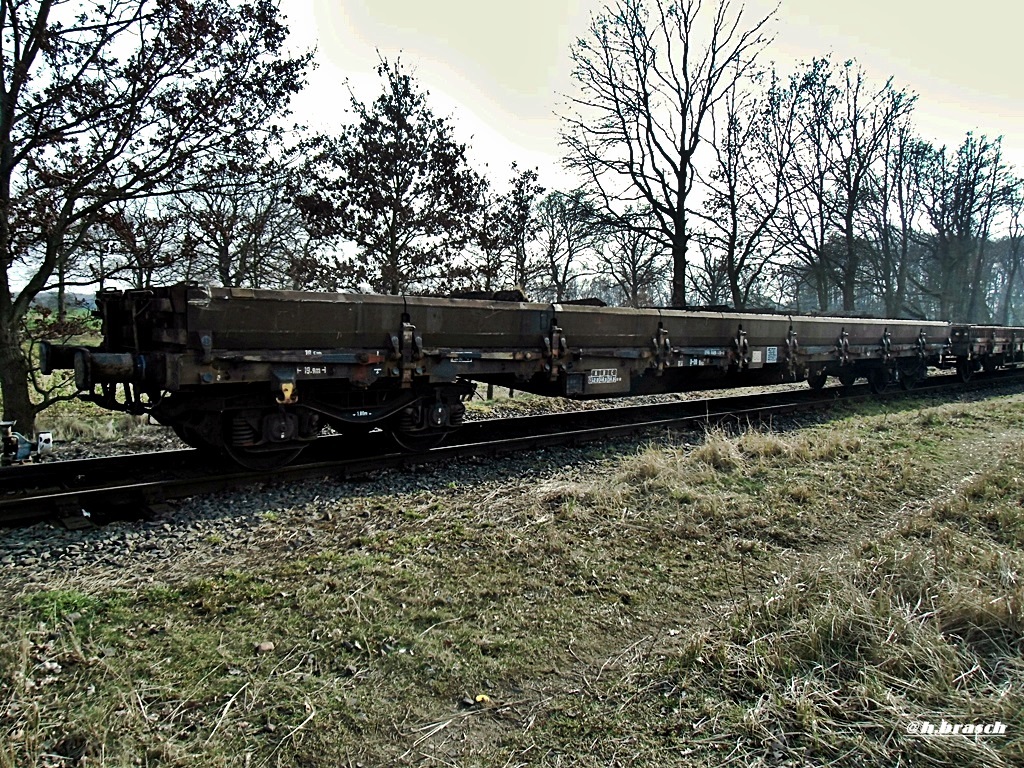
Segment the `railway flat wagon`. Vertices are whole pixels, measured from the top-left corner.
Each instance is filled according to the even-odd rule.
[[[948,366],[955,366],[960,379],[967,381],[979,370],[990,371],[1005,367],[1015,367],[1024,362],[1024,328],[1008,326],[956,324],[952,326],[947,354]]]
[[[103,319],[103,343],[97,347],[44,345],[41,351],[43,369],[73,368],[80,395],[111,409],[150,413],[192,446],[221,450],[248,466],[270,466],[290,460],[326,426],[356,437],[378,427],[391,434],[399,445],[414,450],[433,445],[461,423],[476,381],[552,396],[595,398],[807,380],[818,388],[832,375],[846,385],[863,376],[877,389],[896,382],[908,386],[948,359],[950,327],[947,323],[652,309],[637,310],[563,304],[256,290],[181,285],[99,293],[97,314]]]
[[[560,331],[585,358],[599,353],[625,370],[616,375],[622,382],[613,394],[640,394],[808,380],[812,387],[821,388],[832,375],[846,387],[863,377],[877,390],[899,382],[908,387],[925,376],[928,365],[938,365],[948,344],[949,324],[942,322],[929,322],[659,309],[653,310],[595,309],[590,307],[561,307],[558,313]],[[601,343],[628,328],[617,349],[600,349]],[[582,394],[569,384],[568,396],[599,394],[585,382]],[[639,360],[634,364],[627,352],[636,354]]]

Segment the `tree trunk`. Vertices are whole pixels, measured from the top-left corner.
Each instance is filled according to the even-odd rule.
[[[844,218],[844,242],[846,257],[843,272],[842,290],[843,310],[847,312],[855,311],[856,287],[856,280],[859,267],[859,260],[856,243],[854,236],[854,211],[853,207],[847,207]]]
[[[745,310],[745,299],[738,280],[738,276],[730,270],[728,278],[730,292],[734,310]]]
[[[676,231],[673,237],[671,253],[672,259],[672,288],[671,307],[676,308],[687,308],[685,277],[686,279],[687,249],[688,239],[681,227],[677,227]]]
[[[1016,266],[1014,263],[1008,276],[1002,304],[1000,311],[1000,317],[999,322],[1003,325],[1009,325],[1010,303],[1012,299],[1013,285],[1016,275]]]
[[[892,317],[902,317],[907,303],[907,287],[909,280],[909,248],[904,244],[901,248],[900,260],[897,268],[896,287],[894,306],[895,312]],[[909,238],[909,231],[903,235],[905,244]]]
[[[1004,295],[1000,312],[1000,323],[1005,326],[1010,324],[1010,313],[1013,297],[1013,291],[1020,263],[1015,249],[1012,249],[1010,256],[1010,268],[1008,273]]]
[[[848,264],[844,270],[842,287],[843,309],[846,312],[851,312],[856,310],[856,265],[852,264]]]
[[[22,352],[20,335],[14,327],[4,327],[0,336],[0,391],[3,397],[3,421],[17,421],[17,430],[29,436],[34,435],[35,423],[35,411],[29,395],[28,383],[30,371],[27,358]]]
[[[232,281],[230,257],[228,246],[223,242],[217,243],[217,257],[218,275],[223,286],[227,287],[231,287],[233,283]]]
[[[986,265],[985,260],[985,238],[980,240],[976,251],[970,284],[970,294],[966,320],[970,322],[984,322],[988,320],[983,293],[983,279]]]
[[[819,310],[823,313],[828,311],[830,303],[828,288],[828,282],[826,276],[822,274],[822,270],[818,269],[815,274],[815,285],[819,306]]]
[[[972,288],[969,278],[972,271],[971,246],[966,242],[964,237],[957,237],[951,250],[952,260],[944,288],[944,303],[950,313],[945,316],[957,322],[969,322],[968,311],[971,301],[971,292]]]
[[[58,262],[57,272],[58,276],[57,299],[57,319],[62,322],[66,320],[67,316],[66,277],[66,260],[62,258]]]

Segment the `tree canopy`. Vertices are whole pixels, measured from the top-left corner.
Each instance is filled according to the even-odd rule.
[[[468,165],[465,145],[455,142],[451,122],[434,114],[427,102],[427,96],[398,60],[392,64],[382,59],[377,69],[384,86],[382,94],[368,106],[351,94],[351,107],[357,122],[344,127],[338,136],[319,136],[309,141],[308,187],[299,197],[300,206],[321,235],[339,235],[357,246],[356,260],[349,265],[354,282],[365,282],[374,291],[395,294],[412,289],[426,290],[457,278],[453,271],[453,256],[461,252],[473,235],[473,221],[481,206],[480,178]]]
[[[709,116],[734,81],[743,75],[767,40],[763,30],[771,15],[746,24],[743,8],[735,11],[729,0],[709,6],[697,0],[618,0],[605,6],[572,50],[577,93],[571,100],[572,110],[563,116],[562,142],[566,149],[565,164],[580,173],[585,183],[598,194],[608,216],[620,216],[625,207],[640,205],[650,210],[656,226],[650,231],[672,255],[672,306],[686,306],[685,273],[689,243],[693,234],[691,198],[697,178],[696,155],[704,140]],[[629,217],[620,217],[620,225],[629,226]]]
[[[291,97],[303,87],[310,54],[291,54],[277,0],[0,0],[0,383],[5,415],[30,432],[34,415],[61,394],[33,373],[27,341],[40,332],[67,338],[81,329],[63,300],[74,287],[200,280],[247,286],[424,293],[521,288],[538,300],[596,295],[613,303],[732,304],[738,309],[769,305],[790,311],[841,311],[974,322],[1024,323],[1023,180],[1004,158],[1001,140],[969,132],[957,146],[934,145],[914,125],[915,94],[886,78],[874,82],[856,61],[823,56],[785,68],[762,63],[772,15],[751,17],[733,0],[608,0],[570,49],[575,87],[561,126],[564,165],[578,176],[562,189],[543,189],[538,171],[513,164],[507,178],[497,182],[472,168],[454,116],[436,115],[429,95],[402,61],[377,60],[380,94],[365,102],[348,90],[349,121],[320,136],[286,122]],[[53,287],[59,292],[55,314],[28,318],[31,305]]]

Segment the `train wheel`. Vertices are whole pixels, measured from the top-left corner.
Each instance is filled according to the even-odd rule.
[[[302,452],[306,446],[283,445],[279,448],[268,449],[257,449],[238,446],[224,445],[224,453],[236,463],[245,468],[256,471],[271,471],[287,465],[296,459]]]
[[[839,373],[838,378],[843,388],[848,389],[852,387],[858,377],[852,369],[843,368]]]
[[[898,381],[901,389],[905,391],[909,390],[916,386],[918,382],[923,380],[926,374],[926,370],[922,364],[912,368],[902,368],[898,369]]]
[[[966,361],[958,361],[956,365],[956,372],[958,377],[961,382],[966,383],[970,381],[974,373],[974,366],[973,361],[968,360]]]
[[[273,409],[269,410],[251,409],[224,413],[222,424],[223,452],[240,466],[257,471],[268,471],[280,468],[295,460],[321,429],[317,419],[305,423],[300,415]]]
[[[812,390],[820,390],[825,386],[828,376],[824,368],[808,374],[807,382]]]
[[[879,394],[886,390],[891,382],[891,374],[889,370],[885,368],[877,368],[869,371],[867,378],[870,390],[875,394]]]
[[[204,439],[194,430],[185,424],[175,423],[172,427],[175,434],[183,443],[192,448],[201,451],[213,452],[216,448]]]
[[[437,447],[442,443],[449,433],[461,425],[465,411],[465,407],[462,402],[462,397],[467,396],[472,390],[452,388],[431,390],[416,402],[410,404],[404,408],[393,418],[385,429],[396,446],[403,451],[415,453],[425,452]]]
[[[200,441],[183,425],[179,423],[172,425],[172,430],[179,439],[189,447],[199,449],[204,443]]]

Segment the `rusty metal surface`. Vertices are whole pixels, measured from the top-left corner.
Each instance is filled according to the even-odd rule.
[[[1024,362],[1024,327],[1007,326],[955,324],[951,328],[948,355],[964,360],[976,360],[982,363],[989,363],[996,361],[1000,364]]]
[[[548,395],[587,397],[674,391],[799,380],[811,376],[870,377],[883,370],[882,382],[898,368],[919,371],[925,365],[945,365],[986,354],[1001,364],[1024,357],[1024,330],[984,326],[952,326],[943,322],[658,309],[632,309],[520,302],[240,289],[181,285],[144,291],[104,292],[98,299],[105,321],[105,342],[98,355],[51,348],[48,360],[78,360],[83,385],[125,382],[147,392],[215,389],[265,383],[276,404],[295,405],[313,389],[335,382],[359,391],[406,389],[470,380],[504,385]]]
[[[428,348],[441,347],[493,348],[521,347],[526,339],[533,348],[549,327],[553,313],[550,305],[449,299],[356,294],[335,294],[211,288],[190,290],[187,327],[192,331],[211,330],[213,348],[237,350],[251,349],[356,348],[363,350],[382,348],[387,337],[398,330],[406,314]]]
[[[660,309],[630,309],[520,302],[240,289],[181,285],[144,291],[106,292],[98,299],[105,321],[104,356],[75,355],[87,369],[91,358],[107,366],[82,372],[82,383],[129,381],[143,389],[177,391],[268,382],[279,405],[301,402],[304,390],[333,381],[361,390],[417,387],[467,379],[510,386],[543,394],[586,397],[673,391],[799,380],[812,371],[836,375],[844,371],[864,375],[869,366],[892,366],[895,361],[938,362],[951,329],[947,323]],[[124,354],[134,355],[135,367],[125,364]]]
[[[336,294],[215,288],[191,289],[187,325],[193,331],[208,329],[215,333],[213,347],[227,349],[330,347],[372,348],[382,344],[382,336],[400,326],[402,315],[407,314],[428,347],[506,348],[533,347],[555,320],[573,347],[646,347],[661,325],[676,344],[698,346],[719,344],[733,337],[741,325],[750,339],[766,345],[783,341],[790,326],[797,326],[802,345],[832,344],[844,328],[853,338],[875,339],[888,329],[895,342],[914,342],[922,329],[933,339],[948,337],[949,323],[905,320],[883,320],[649,309],[641,310],[549,304],[355,294]]]

